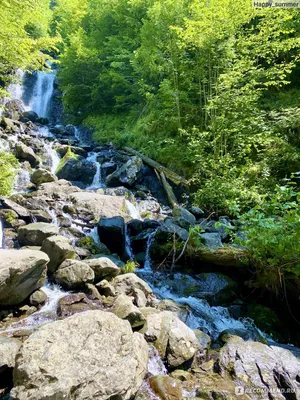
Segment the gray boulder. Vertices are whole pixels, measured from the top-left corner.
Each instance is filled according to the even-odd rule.
[[[49,171],[44,169],[37,169],[31,176],[31,182],[35,184],[35,185],[39,185],[43,183],[52,182],[56,181],[57,179],[58,178]]]
[[[9,101],[5,104],[5,110],[3,114],[4,116],[13,120],[18,120],[21,114],[25,111],[24,108],[22,101],[14,99]]]
[[[204,245],[209,249],[216,250],[223,247],[220,234],[218,233],[204,233],[200,235]]]
[[[143,167],[143,161],[138,157],[133,157],[113,173],[107,176],[106,181],[108,186],[121,186],[123,185],[131,187],[136,182],[140,175],[140,173]]]
[[[29,301],[31,305],[36,307],[45,303],[47,299],[47,297],[46,293],[42,290],[41,289],[36,291],[30,296]]]
[[[181,220],[181,219],[187,222],[189,226],[190,225],[195,225],[196,221],[196,219],[194,215],[184,208],[179,206],[175,206],[173,209],[172,213],[173,217],[179,220]]]
[[[103,279],[108,279],[108,280],[113,278],[120,274],[120,268],[115,264],[109,258],[105,257],[100,257],[102,258],[92,259],[87,259],[83,261],[94,271],[95,275],[95,281],[99,281]]]
[[[34,123],[38,120],[39,117],[37,113],[33,111],[26,111],[22,113],[20,120],[24,122],[26,122],[30,121]]]
[[[49,399],[104,400],[111,399],[128,400],[137,392],[147,371],[148,353],[148,345],[139,333],[133,333],[128,321],[121,320],[112,313],[100,311],[88,311],[43,326],[31,335],[24,343],[18,355],[14,372],[14,388],[11,393],[12,400],[40,400]]]
[[[92,283],[95,277],[94,272],[86,263],[80,261],[74,260],[65,260],[59,267],[55,273],[54,278],[57,283],[67,289],[74,289],[83,288],[86,283]]]
[[[21,218],[29,218],[30,216],[30,212],[24,207],[18,204],[14,201],[10,199],[5,198],[3,199],[2,200],[2,205],[7,208],[12,210]]]
[[[34,223],[19,228],[18,233],[18,240],[21,245],[37,246],[41,246],[45,239],[52,236],[58,235],[60,229],[56,225],[42,222]]]
[[[233,336],[220,351],[220,355],[219,366],[223,375],[230,375],[238,385],[244,387],[245,390],[250,389],[254,393],[260,393],[259,399],[268,400],[271,393],[273,398],[280,399],[290,398],[283,395],[286,393],[291,393],[294,399],[299,399],[300,387],[300,361],[289,351],[280,347],[270,346],[257,342],[250,341],[246,342],[237,336]]]
[[[56,236],[52,236],[48,238],[43,241],[41,251],[45,252],[49,256],[50,260],[48,265],[48,269],[49,273],[53,274],[57,269],[63,262],[63,261],[67,259],[71,259],[75,258],[76,253],[73,247],[69,244],[69,239],[63,236],[57,235]]]
[[[24,161],[28,161],[33,168],[40,164],[40,160],[31,147],[26,146],[26,145],[21,142],[18,142],[16,145],[15,149],[16,157],[20,160]]]
[[[43,286],[46,280],[47,266],[49,259],[45,253],[33,250],[0,250],[0,305],[6,306],[11,305],[16,305],[22,302],[36,290]]]

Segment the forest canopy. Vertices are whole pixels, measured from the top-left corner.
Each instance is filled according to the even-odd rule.
[[[256,204],[279,183],[300,169],[299,107],[299,17],[299,9],[253,9],[250,1],[210,0],[201,2],[193,0],[85,0],[81,1],[57,0],[54,12],[53,31],[62,36],[64,43],[62,50],[59,78],[64,97],[65,110],[74,122],[85,124],[95,129],[94,138],[101,142],[111,141],[119,145],[129,144],[187,177],[196,189],[195,201],[203,207],[221,213],[231,213],[238,209],[247,209]]]

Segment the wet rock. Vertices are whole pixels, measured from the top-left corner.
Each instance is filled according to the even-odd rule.
[[[94,259],[88,259],[84,261],[94,272],[96,281],[107,279],[109,280],[115,277],[120,274],[120,268],[112,262],[109,258],[105,257],[100,257],[102,258]]]
[[[57,180],[57,177],[47,170],[43,169],[37,169],[31,176],[31,182],[32,182],[36,185],[40,185],[40,184],[49,182],[53,182]]]
[[[223,247],[220,234],[218,233],[204,233],[200,235],[203,242],[205,246],[209,249],[216,250],[222,247]]]
[[[192,295],[199,298],[204,298],[209,301],[213,305],[221,305],[229,303],[237,297],[238,288],[237,282],[223,274],[217,273],[205,273],[196,275],[199,286]]]
[[[83,288],[86,283],[92,283],[95,277],[94,272],[87,264],[81,261],[73,260],[65,260],[59,267],[55,273],[54,278],[57,283],[67,289],[74,289]]]
[[[78,400],[91,399],[105,400],[111,398],[126,400],[134,396],[140,386],[147,371],[148,353],[148,346],[141,335],[132,331],[129,323],[118,318],[111,313],[99,311],[90,311],[42,326],[25,341],[18,355],[14,375],[14,382],[15,386],[11,394],[13,399],[20,400],[34,399],[39,400],[46,399],[73,398]]]
[[[189,225],[195,225],[196,221],[196,219],[194,215],[184,208],[179,206],[175,206],[172,213],[173,217],[179,219],[179,220],[181,219],[187,221]]]
[[[30,212],[33,217],[35,218],[36,222],[42,222],[51,223],[53,219],[53,217],[49,212],[48,210],[31,210]]]
[[[122,255],[125,251],[125,222],[123,217],[116,216],[111,218],[101,218],[98,223],[98,234],[101,242],[105,244],[112,253],[116,253]]]
[[[48,269],[49,273],[53,274],[57,269],[63,262],[63,261],[67,259],[71,259],[75,258],[75,252],[74,248],[70,244],[68,239],[64,236],[56,235],[57,236],[52,236],[48,238],[43,241],[41,251],[45,252],[49,256],[50,260],[48,265]]]
[[[219,336],[219,340],[224,343],[228,342],[233,336],[237,336],[241,338],[246,341],[250,341],[248,340],[254,341],[261,342],[265,344],[267,342],[264,338],[260,333],[255,327],[256,326],[250,326],[246,329],[247,328],[229,328],[221,332]]]
[[[78,192],[71,195],[69,199],[74,205],[77,209],[80,208],[88,210],[93,217],[93,219],[97,220],[100,218],[112,218],[118,216],[128,217],[128,215],[125,211],[125,198],[123,197],[110,196],[102,195],[98,193],[88,192]]]
[[[34,123],[38,120],[39,117],[37,113],[33,111],[26,111],[22,113],[20,119],[22,122],[26,122],[30,121]]]
[[[146,319],[137,307],[133,303],[133,299],[128,296],[121,294],[116,298],[110,311],[119,317],[119,318],[128,320],[133,328],[142,327],[145,323]]]
[[[146,296],[147,298],[152,295],[152,290],[149,285],[135,274],[133,273],[128,273],[126,274],[120,275],[113,279],[111,283],[115,290],[117,294],[124,294],[128,295],[134,291],[134,289],[138,289],[142,291]]]
[[[196,206],[192,206],[189,210],[197,219],[200,218],[204,215],[204,211],[200,208]]]
[[[40,161],[40,160],[38,157],[31,148],[27,146],[21,142],[18,142],[15,147],[16,157],[20,160],[24,161],[28,161],[30,163],[31,167],[35,167],[39,165]]]
[[[168,299],[164,299],[158,303],[157,308],[162,311],[170,311],[174,313],[179,319],[185,322],[187,319],[189,315],[189,310],[187,306],[182,304],[177,303],[172,300]]]
[[[158,229],[155,235],[155,239],[159,241],[157,242],[163,243],[167,242],[171,240],[172,242],[174,233],[175,233],[177,239],[184,241],[188,239],[189,235],[188,231],[173,223],[172,219],[166,219],[168,220],[164,221]]]
[[[46,280],[47,264],[49,260],[48,256],[43,252],[31,250],[0,250],[0,305],[15,305],[19,304],[27,298],[33,292],[43,286]]]
[[[21,245],[28,245],[37,246],[41,246],[45,239],[52,236],[58,235],[59,229],[56,225],[40,222],[36,222],[38,223],[33,223],[20,228],[19,227],[18,234],[18,240]]]
[[[67,161],[56,173],[56,174],[59,179],[63,179],[74,182],[77,181],[82,182],[86,184],[91,184],[95,175],[96,171],[96,165],[92,162],[88,161],[84,159],[76,159],[72,158]]]
[[[60,299],[58,303],[57,313],[59,317],[63,317],[64,318],[69,317],[75,314],[80,313],[87,311],[101,309],[103,309],[102,302],[90,301],[84,293],[77,293],[75,294],[71,294]]]
[[[121,186],[123,185],[132,187],[139,177],[139,174],[143,166],[142,160],[138,157],[133,157],[113,173],[106,178],[106,182],[108,186]]]
[[[41,289],[36,291],[30,296],[29,301],[31,305],[36,307],[40,305],[42,305],[46,302],[47,298],[47,297],[46,293],[42,290]]]
[[[150,387],[157,397],[162,400],[182,400],[183,397],[181,388],[179,385],[178,381],[175,380],[169,376],[165,375],[158,375],[149,378],[149,383]]]
[[[269,393],[275,393],[277,399],[285,399],[284,393],[280,390],[290,391],[290,393],[299,393],[300,385],[300,360],[295,357],[292,353],[279,347],[269,346],[256,342],[246,342],[237,337],[232,337],[221,350],[219,364],[222,374],[229,374],[238,384],[246,389],[256,390],[256,393],[261,392],[261,399],[269,399]],[[296,398],[297,395],[291,398]]]
[[[129,189],[124,187],[125,186],[119,186],[121,187],[112,188],[108,188],[100,189],[96,192],[99,193],[111,196],[123,197],[127,200],[133,203],[135,202],[135,198],[133,194]]]

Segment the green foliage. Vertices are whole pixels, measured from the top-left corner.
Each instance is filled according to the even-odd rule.
[[[9,195],[13,186],[14,180],[16,176],[17,172],[18,163],[16,159],[12,154],[8,154],[3,152],[0,152],[0,195],[2,196]]]
[[[64,40],[64,50],[61,58],[60,81],[64,94],[64,107],[73,119],[94,128],[94,138],[100,142],[111,141],[119,146],[130,145],[187,177],[196,189],[195,203],[209,211],[233,213],[237,210],[247,210],[262,201],[264,195],[271,192],[274,187],[293,172],[300,169],[298,88],[297,77],[299,58],[299,10],[265,10],[253,9],[250,1],[212,0],[201,2],[194,0],[117,0],[111,3],[104,0],[86,0],[82,2],[69,0],[58,0],[54,12],[54,24]]]
[[[274,194],[268,196],[262,204],[256,206],[248,212],[242,215],[239,219],[246,239],[236,238],[237,243],[246,246],[249,252],[256,269],[256,273],[255,280],[251,283],[255,287],[259,287],[266,288],[277,294],[285,290],[288,281],[300,281],[300,209],[299,205],[300,195],[294,189],[292,183],[282,187],[277,186]]]
[[[0,3],[0,86],[5,87],[11,80],[11,72],[18,68],[25,69],[40,69],[44,67],[46,60],[52,58],[45,52],[55,51],[57,40],[48,36],[48,27],[51,20],[51,13],[49,0],[26,0],[22,1],[16,0],[2,0]],[[0,97],[6,94],[5,90],[0,88]]]
[[[135,273],[136,267],[139,265],[134,261],[130,260],[126,262],[125,266],[121,268],[121,270],[122,274],[131,273]]]

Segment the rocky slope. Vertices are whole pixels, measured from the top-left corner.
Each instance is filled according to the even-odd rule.
[[[3,228],[4,248],[0,250],[1,357],[0,384],[4,395],[16,400],[59,399],[150,399],[175,400],[185,398],[214,399],[300,399],[300,360],[288,350],[266,344],[266,340],[254,325],[242,319],[242,306],[239,300],[239,286],[234,276],[243,277],[245,266],[243,249],[229,249],[223,245],[229,241],[224,225],[232,223],[226,218],[221,218],[222,226],[217,229],[213,221],[206,221],[201,210],[196,208],[168,207],[165,195],[155,173],[138,158],[109,146],[99,147],[83,144],[75,127],[62,125],[49,127],[40,124],[46,122],[33,113],[24,112],[20,103],[8,104],[6,115],[1,121],[0,144],[13,152],[20,161],[21,167],[14,194],[1,200],[0,217]],[[190,274],[170,270],[188,238],[190,228],[199,226],[204,230],[201,236],[204,246],[194,259],[202,267]],[[203,267],[208,263],[235,274],[203,273]],[[137,274],[132,272],[133,259],[138,262]]]

